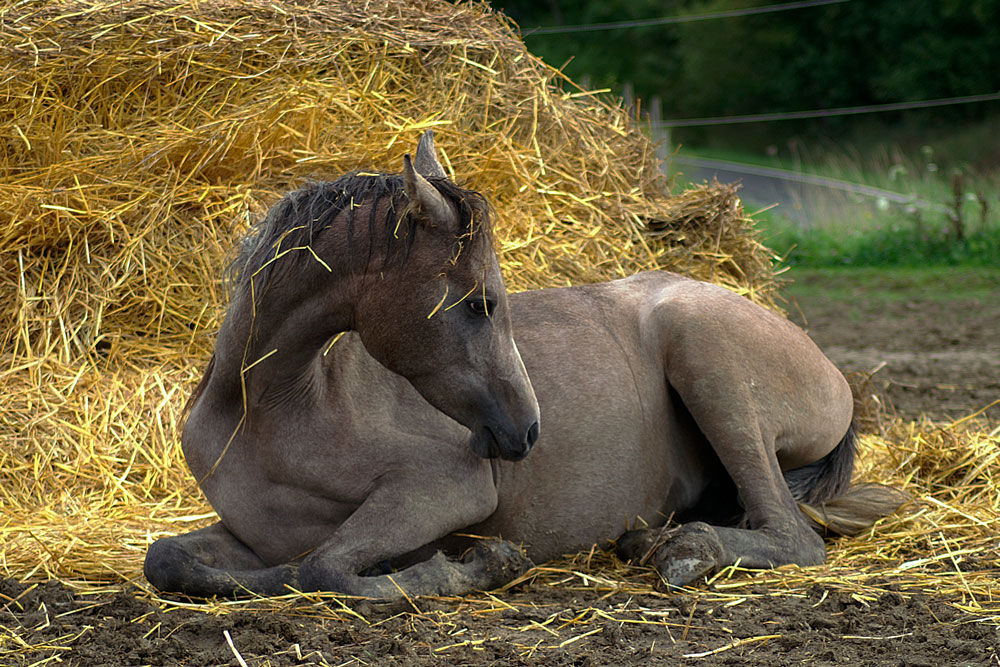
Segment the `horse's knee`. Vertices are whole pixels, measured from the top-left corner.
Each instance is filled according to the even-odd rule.
[[[177,544],[173,538],[159,538],[148,549],[145,557],[143,570],[146,578],[157,590],[164,592],[181,593],[185,591],[190,580],[193,569],[193,557],[182,547]]]

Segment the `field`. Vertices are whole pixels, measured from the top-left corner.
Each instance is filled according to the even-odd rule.
[[[1000,340],[996,336],[1000,313],[1000,271],[987,268],[932,268],[928,269],[845,269],[825,270],[793,269],[795,283],[786,290],[792,319],[807,329],[826,354],[846,373],[872,373],[871,384],[886,401],[885,411],[906,419],[916,419],[924,415],[939,421],[953,421],[1000,399]],[[985,411],[995,420],[1000,418],[1000,405]]]
[[[29,665],[60,658],[77,665],[183,664],[187,665],[494,664],[530,665],[717,664],[785,665],[801,660],[816,665],[997,665],[1000,640],[994,600],[937,589],[931,577],[900,583],[874,568],[849,576],[832,576],[828,568],[725,575],[701,590],[671,594],[655,591],[652,573],[625,567],[598,551],[538,567],[532,577],[507,591],[459,599],[422,599],[387,606],[361,601],[303,599],[200,606],[152,597],[139,579],[119,592],[76,593],[56,581],[29,587],[10,580],[1,583],[0,663]],[[997,271],[940,269],[925,271],[801,271],[786,292],[795,319],[806,321],[814,338],[846,372],[869,372],[886,360],[868,384],[892,405],[879,416],[959,418],[1000,397],[1000,342],[992,333],[1000,315],[1000,275]],[[946,569],[959,576],[996,578],[996,547],[992,551],[955,555]],[[865,544],[863,537],[830,544],[831,559]],[[988,428],[995,427],[1000,414],[994,406]]]

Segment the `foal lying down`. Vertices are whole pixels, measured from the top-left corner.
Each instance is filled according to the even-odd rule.
[[[617,539],[623,552],[650,556],[667,584],[683,586],[735,561],[753,569],[824,561],[824,544],[797,504],[818,506],[847,492],[855,455],[851,393],[843,377],[803,332],[784,319],[725,289],[665,272],[651,272],[604,284],[507,294],[495,254],[486,200],[446,179],[428,132],[400,175],[350,173],[335,181],[308,185],[282,199],[245,243],[236,267],[239,277],[210,362],[191,400],[181,439],[188,464],[221,520],[208,528],[154,542],[145,559],[145,575],[161,591],[204,597],[325,590],[378,598],[431,594],[450,595],[501,586],[535,562]],[[865,525],[897,508],[897,498],[874,495],[852,503]],[[623,534],[632,525],[660,526],[670,515],[684,524],[662,545],[649,530]]]

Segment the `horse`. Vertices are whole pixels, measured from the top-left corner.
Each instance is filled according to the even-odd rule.
[[[448,180],[427,131],[399,174],[351,173],[331,182],[310,183],[279,201],[243,244],[229,305],[207,368],[189,400],[180,442],[188,465],[220,520],[207,528],[154,541],[146,553],[144,576],[159,591],[203,598],[323,591],[383,599],[497,589],[536,563],[616,539],[623,556],[649,555],[668,586],[684,586],[735,562],[751,569],[823,563],[825,543],[798,506],[803,502],[822,509],[848,490],[856,452],[851,391],[843,376],[802,330],[780,316],[725,288],[666,272],[646,272],[611,282],[507,294],[496,255],[487,199]],[[867,498],[865,526],[896,509]],[[664,540],[656,530],[670,517],[682,523]]]

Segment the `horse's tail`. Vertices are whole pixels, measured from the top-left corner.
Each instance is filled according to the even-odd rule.
[[[821,459],[802,467],[784,472],[784,476],[795,500],[816,531],[822,535],[855,535],[872,526],[878,519],[893,514],[909,501],[910,497],[902,491],[879,484],[863,484],[852,488],[850,484],[857,448],[855,429],[853,423],[835,449]]]

